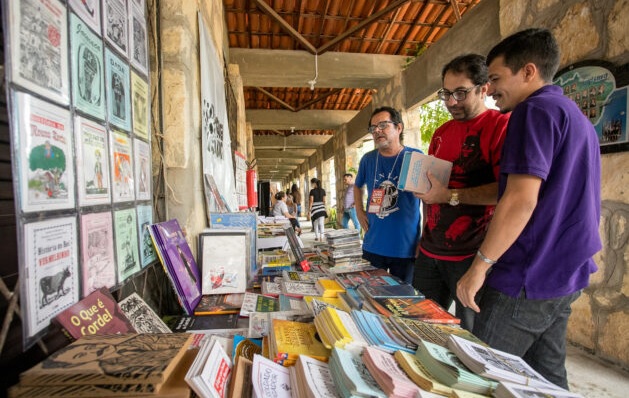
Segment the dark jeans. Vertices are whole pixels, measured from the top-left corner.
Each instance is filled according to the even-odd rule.
[[[421,250],[416,261],[414,275],[413,286],[428,298],[436,302],[447,310],[448,310],[454,300],[455,304],[455,314],[457,318],[461,319],[461,327],[473,331],[474,321],[476,313],[472,310],[463,306],[456,296],[456,287],[458,280],[462,277],[472,264],[474,256],[465,259],[460,261],[448,261],[436,259],[426,256]],[[482,292],[477,295],[477,303],[479,298]]]
[[[521,357],[534,369],[547,379],[563,388],[568,389],[568,384],[565,366],[566,348],[566,332],[568,319],[571,313],[571,305],[580,295],[580,291],[558,298],[539,300],[527,299],[523,291],[518,298],[510,297],[490,287],[485,287],[480,304],[481,311],[476,317],[473,333],[492,347]]]
[[[397,277],[406,283],[411,284],[413,280],[413,272],[414,258],[405,258],[389,257],[383,256],[363,250],[363,258],[369,261],[374,267],[387,270],[392,275]]]

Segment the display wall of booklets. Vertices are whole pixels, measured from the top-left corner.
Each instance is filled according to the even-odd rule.
[[[5,35],[5,48],[11,135],[13,173],[15,177],[16,217],[18,229],[21,304],[24,347],[28,348],[44,335],[54,317],[95,290],[118,286],[156,260],[146,227],[152,223],[151,157],[146,6],[145,0],[132,1],[112,0],[89,2],[78,0],[3,0]]]

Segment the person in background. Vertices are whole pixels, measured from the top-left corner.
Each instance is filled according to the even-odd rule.
[[[600,149],[597,134],[592,124],[573,101],[563,95],[561,88],[551,83],[560,63],[559,47],[551,32],[545,29],[527,29],[507,37],[493,48],[487,56],[490,83],[488,93],[502,112],[511,112],[500,164],[499,199],[486,236],[470,268],[458,282],[457,295],[462,304],[477,312],[473,333],[492,347],[520,356],[545,378],[563,388],[569,388],[565,366],[566,348],[566,331],[572,304],[589,283],[589,277],[597,268],[592,256],[600,250],[599,222],[601,213],[601,174]],[[478,305],[474,298],[483,284],[484,291]]]
[[[414,262],[421,229],[421,221],[419,205],[420,201],[410,192],[398,191],[397,187],[404,153],[413,151],[422,152],[417,149],[404,146],[402,140],[404,125],[400,112],[392,107],[381,107],[374,110],[371,116],[368,129],[374,140],[375,149],[367,153],[361,158],[354,188],[354,200],[357,217],[365,234],[363,242],[363,258],[371,262],[377,268],[386,269],[393,275],[410,284],[413,280]],[[364,187],[367,187],[367,210],[363,207]]]
[[[428,192],[415,195],[422,200],[426,220],[420,241],[420,251],[417,258],[413,285],[427,297],[448,309],[454,299],[456,303],[455,314],[461,321],[461,326],[472,331],[475,311],[461,305],[456,296],[456,283],[469,268],[484,237],[497,201],[500,157],[509,116],[486,107],[485,103],[488,87],[488,75],[484,56],[476,54],[467,54],[455,58],[442,68],[442,88],[437,93],[453,118],[438,128],[432,136],[428,154],[452,162],[453,167],[447,186],[428,176],[432,185]]]
[[[292,195],[288,193],[286,195],[286,203],[288,210],[289,214],[294,217],[296,226],[297,227],[301,230],[301,228],[297,214],[297,207],[295,203],[293,201]]]
[[[293,202],[296,204],[297,210],[296,217],[301,217],[302,211],[301,213],[302,207],[302,196],[300,191],[296,184],[293,184],[291,188],[291,194],[293,198]]]
[[[343,180],[345,185],[345,189],[343,193],[342,204],[343,202],[343,211],[342,224],[343,228],[348,229],[349,227],[349,220],[351,219],[355,229],[361,230],[360,224],[356,215],[356,211],[354,201],[354,191],[353,174],[349,173],[345,173]]]
[[[312,221],[313,228],[315,235],[315,241],[323,240],[325,218],[328,217],[325,206],[326,191],[321,187],[321,181],[316,178],[313,178],[309,181],[314,188],[310,190],[309,197],[310,220]]]
[[[280,191],[275,194],[276,203],[273,206],[272,212],[272,216],[277,217],[282,216],[288,219],[298,236],[301,235],[301,229],[299,225],[298,221],[294,216],[289,213],[288,207],[286,201],[286,192]]]

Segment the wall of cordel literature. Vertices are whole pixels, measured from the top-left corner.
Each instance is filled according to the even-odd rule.
[[[53,317],[97,288],[118,286],[156,260],[147,227],[152,223],[151,156],[146,0],[62,1],[56,0],[3,0],[3,25],[8,28],[5,46],[12,153],[19,254],[19,286],[24,348],[31,346],[46,332]]]

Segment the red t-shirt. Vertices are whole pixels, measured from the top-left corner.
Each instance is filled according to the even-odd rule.
[[[509,115],[493,110],[487,110],[472,120],[466,121],[452,120],[444,124],[435,131],[429,147],[429,154],[452,162],[453,166],[448,187],[454,189],[474,187],[498,181],[499,173],[499,163],[506,132]],[[454,206],[447,204],[425,205],[425,223],[421,240],[421,251],[430,257],[453,261],[456,261],[474,254],[484,239],[489,222],[496,206],[458,204]]]

